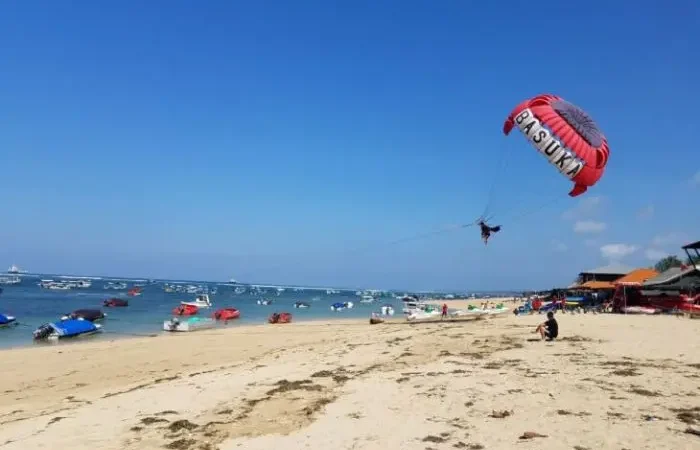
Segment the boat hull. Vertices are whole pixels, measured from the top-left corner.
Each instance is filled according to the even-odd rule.
[[[197,320],[189,319],[184,321],[174,320],[166,320],[163,324],[163,330],[170,332],[189,332],[215,328],[216,326],[216,321],[212,319],[199,319]]]

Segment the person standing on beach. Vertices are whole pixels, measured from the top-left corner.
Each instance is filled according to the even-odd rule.
[[[442,306],[442,312],[441,319],[443,319],[447,317],[448,306],[445,302]]]
[[[535,331],[540,334],[541,338],[550,341],[557,338],[558,334],[558,323],[554,318],[554,314],[551,310],[547,315],[548,320],[539,325],[538,326]]]

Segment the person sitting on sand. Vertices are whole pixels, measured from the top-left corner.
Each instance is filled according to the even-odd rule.
[[[540,334],[541,338],[550,341],[557,338],[558,334],[558,323],[554,317],[554,313],[550,311],[547,315],[548,320],[539,325],[536,329],[535,332]]]

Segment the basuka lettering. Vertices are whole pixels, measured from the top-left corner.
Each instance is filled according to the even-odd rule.
[[[557,138],[546,128],[542,126],[540,122],[534,115],[530,109],[526,108],[516,116],[514,121],[520,130],[540,153],[542,153],[557,170],[571,180],[583,169],[584,165],[576,156],[574,153],[565,148]]]

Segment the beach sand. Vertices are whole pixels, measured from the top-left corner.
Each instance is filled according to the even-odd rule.
[[[534,341],[533,329],[543,316],[504,316],[458,323],[369,325],[366,321],[251,326],[184,334],[1,351],[3,368],[0,408],[0,446],[4,450],[54,449],[300,449],[580,449],[700,449],[700,437],[683,432],[690,424],[700,425],[700,321],[681,318],[610,315],[558,315],[561,339],[553,343]]]

